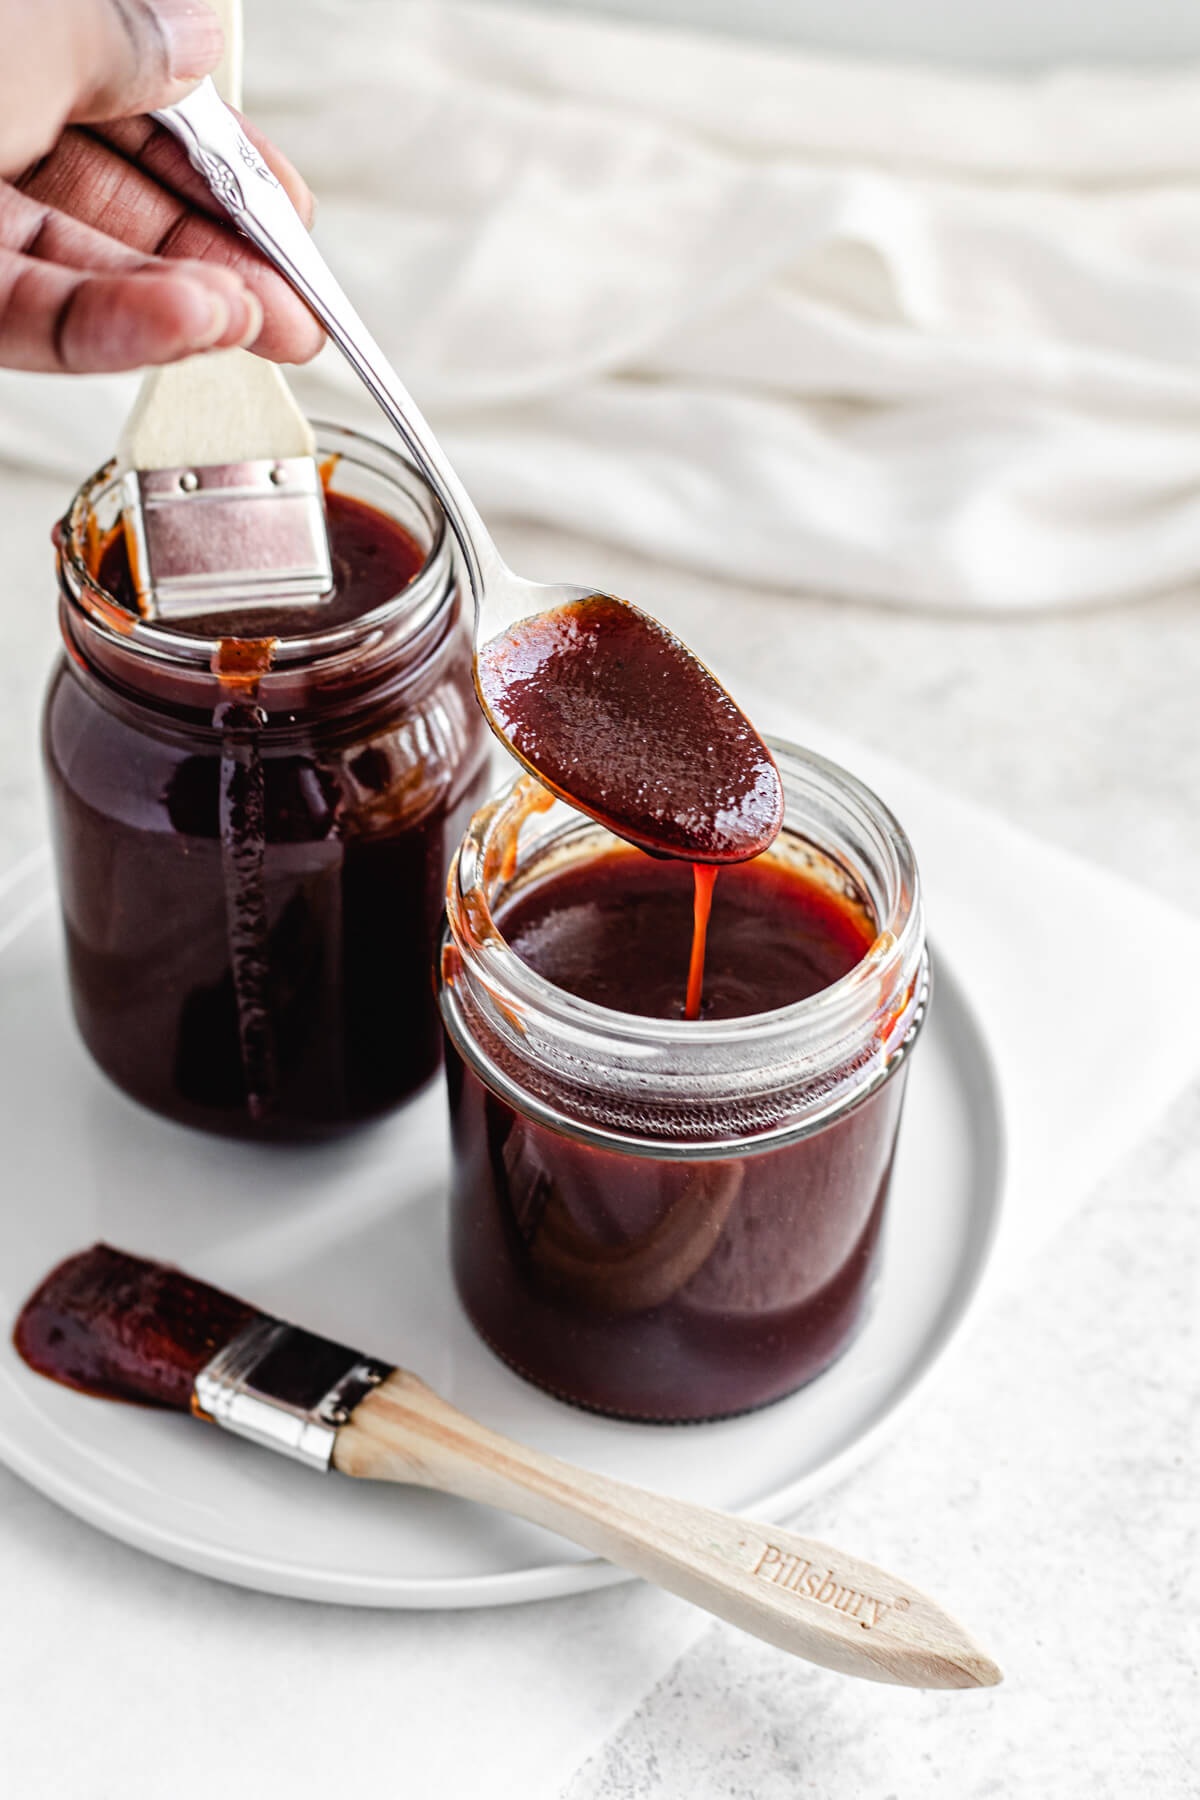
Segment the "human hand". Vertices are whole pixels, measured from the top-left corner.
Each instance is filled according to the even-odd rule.
[[[321,329],[296,295],[222,216],[177,142],[144,114],[179,98],[218,62],[224,44],[218,22],[201,0],[0,0],[0,178],[0,241],[0,366],[59,372],[112,371],[168,362],[205,349],[246,346],[276,361],[307,362],[324,342]],[[307,223],[312,213],[312,195],[288,161],[245,120],[241,121]]]

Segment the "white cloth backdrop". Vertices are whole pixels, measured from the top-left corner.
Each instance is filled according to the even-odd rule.
[[[320,198],[318,237],[488,511],[532,516],[721,574],[915,605],[1031,607],[1133,595],[1200,576],[1200,70],[1002,79],[811,57],[788,50],[586,18],[399,0],[250,0],[246,103],[306,170]],[[0,387],[0,452],[78,475],[110,450],[130,384],[9,378]],[[372,417],[331,351],[300,382],[313,409]]]

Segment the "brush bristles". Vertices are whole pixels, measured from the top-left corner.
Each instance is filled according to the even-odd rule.
[[[48,1275],[23,1306],[12,1335],[19,1354],[39,1374],[97,1396],[189,1411],[195,1378],[211,1357],[257,1316],[257,1309],[177,1270],[98,1244],[65,1260]]]

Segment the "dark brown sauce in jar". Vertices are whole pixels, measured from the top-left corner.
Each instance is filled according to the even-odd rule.
[[[700,1019],[685,1019],[694,902],[691,868],[616,846],[593,828],[541,822],[516,856],[504,852],[522,807],[497,801],[475,821],[451,878],[441,986],[454,1151],[451,1209],[453,1266],[461,1302],[484,1340],[520,1373],[564,1399],[616,1416],[667,1422],[723,1417],[777,1400],[819,1373],[849,1343],[869,1306],[911,1042],[924,1007],[925,968],[919,898],[902,833],[861,876],[841,841],[818,847],[804,838],[809,767],[803,753],[776,746],[793,820],[767,856],[722,870],[713,891]],[[894,821],[848,777],[811,758],[822,804],[867,798],[889,830]]]
[[[388,1111],[426,1082],[439,1062],[439,1035],[428,970],[440,912],[446,865],[486,781],[486,733],[473,697],[470,642],[436,509],[408,465],[382,449],[351,438],[337,477],[353,481],[358,457],[367,488],[402,518],[350,494],[328,495],[337,592],[312,618],[254,613],[116,629],[110,611],[129,616],[131,593],[120,535],[109,536],[89,590],[78,501],[64,539],[62,621],[65,650],[46,699],[44,740],[73,1007],[83,1039],[101,1068],[136,1099],[179,1121],[235,1134],[280,1139],[327,1135]]]
[[[532,885],[499,911],[496,922],[512,950],[547,980],[580,998],[617,1011],[655,1018],[683,1018],[693,924],[693,874],[689,864],[650,858],[632,850],[614,849]],[[867,953],[876,935],[875,923],[860,901],[833,891],[781,862],[765,857],[724,869],[714,889],[708,925],[700,1019],[717,1020],[762,1013],[809,998],[849,972]]]
[[[334,585],[330,595],[315,605],[259,606],[240,612],[233,608],[164,623],[163,628],[182,636],[256,642],[283,637],[303,637],[351,623],[387,603],[413,580],[425,562],[425,551],[397,521],[377,507],[330,487],[325,495]],[[123,533],[113,535],[102,550],[97,571],[101,586],[133,616],[139,611]]]
[[[788,1394],[822,1371],[849,1341],[864,1314],[875,1269],[901,1098],[899,1079],[818,1136],[752,1157],[687,1162],[608,1152],[546,1129],[495,1094],[452,1052],[448,1064],[457,1173],[452,1202],[454,1272],[460,1299],[481,1337],[520,1373],[563,1399],[611,1415],[664,1422],[701,1420],[748,1411]]]

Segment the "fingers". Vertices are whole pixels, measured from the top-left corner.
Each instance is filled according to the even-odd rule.
[[[264,315],[263,333],[253,347],[259,353],[276,360],[298,363],[314,357],[324,341],[322,330],[293,291],[233,228],[193,209],[184,198],[161,185],[148,170],[129,161],[110,142],[74,128],[65,132],[52,153],[21,184],[28,201],[57,212],[63,223],[44,227],[52,234],[38,249],[56,260],[91,267],[114,266],[93,239],[128,249],[138,263],[150,257],[199,260],[230,271],[256,296]],[[147,134],[148,121],[138,119],[119,129],[130,148],[149,142],[164,171],[173,167],[166,152],[174,146],[157,144],[158,132]],[[73,242],[66,228],[72,219],[79,224],[80,236]],[[29,248],[22,239],[15,247]]]
[[[195,81],[217,65],[224,44],[219,22],[200,0],[39,0],[0,0],[0,25],[5,55],[0,70],[0,172],[13,173],[50,148],[66,120],[96,120],[143,112],[180,98]]]
[[[166,362],[211,348],[228,348],[253,342],[262,324],[260,305],[227,270],[184,264],[168,271],[163,265],[114,274],[83,272],[0,249],[0,363],[10,367],[57,373],[110,372]]]
[[[114,368],[167,360],[213,344],[246,343],[276,361],[307,362],[324,343],[322,330],[290,288],[224,219],[175,141],[143,115],[146,109],[175,99],[217,62],[224,44],[218,22],[202,0],[58,0],[30,9],[30,0],[0,0],[0,28],[9,55],[0,65],[0,167],[26,166],[39,152],[43,158],[22,182],[34,214],[16,219],[9,203],[14,191],[0,186],[0,254],[7,248],[1,271],[0,361],[28,368]],[[286,158],[242,121],[307,223],[313,211],[310,192]],[[104,122],[94,131],[60,129],[65,119]],[[106,308],[131,308],[128,318],[106,317]],[[50,309],[41,325],[32,314],[37,303]]]
[[[155,259],[0,182],[0,363],[28,369],[67,371],[108,371],[167,361],[205,348],[250,345],[262,331],[262,305],[233,269],[216,262]]]
[[[161,184],[224,222],[227,218],[202,179],[192,167],[180,143],[150,118],[141,117],[111,122],[94,128],[91,134],[112,146],[127,160],[142,167]],[[237,112],[241,126],[277,176],[306,226],[311,226],[314,209],[313,194],[292,163],[252,122]]]

